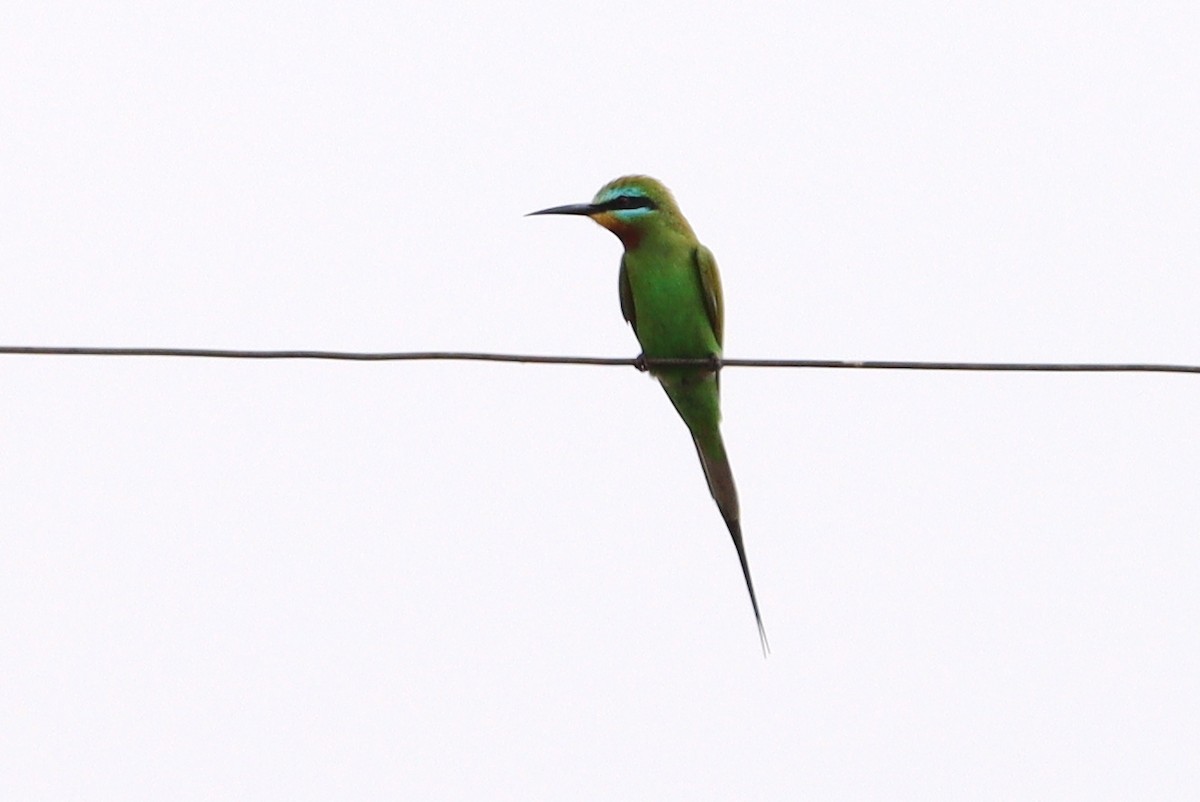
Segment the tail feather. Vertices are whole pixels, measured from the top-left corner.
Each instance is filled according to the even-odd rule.
[[[684,374],[659,377],[665,391],[689,429],[712,496],[716,502],[732,538],[738,556],[756,620],[764,656],[770,651],[752,580],[741,532],[739,504],[736,487],[719,428],[719,398],[715,373],[701,374]]]
[[[731,469],[718,433],[719,456],[707,454],[697,438],[693,438],[711,493],[718,506],[735,546],[755,617],[764,656],[770,653],[770,649],[755,592],[743,540],[740,524],[739,504]]]

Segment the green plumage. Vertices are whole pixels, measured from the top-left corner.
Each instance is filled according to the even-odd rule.
[[[677,358],[707,359],[721,356],[723,337],[723,300],[717,264],[711,252],[700,244],[664,184],[645,176],[629,176],[617,179],[601,189],[591,203],[551,208],[534,214],[584,214],[615,233],[625,246],[619,273],[619,293],[622,315],[632,326],[646,360]],[[734,542],[752,604],[764,653],[768,647],[742,539],[737,492],[720,431],[719,373],[711,369],[686,367],[651,367],[651,372],[659,381],[691,433],[710,490]]]

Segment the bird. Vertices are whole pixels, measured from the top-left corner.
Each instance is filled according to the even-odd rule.
[[[724,331],[723,295],[716,261],[708,248],[701,244],[666,185],[646,175],[627,175],[606,183],[589,203],[550,207],[526,215],[585,215],[617,236],[624,248],[618,276],[620,306],[623,317],[631,327],[643,351],[636,362],[658,380],[691,434],[709,489],[733,541],[750,598],[764,656],[770,652],[745,550],[737,490],[720,429],[719,373]],[[657,366],[655,359],[709,359],[710,366]]]

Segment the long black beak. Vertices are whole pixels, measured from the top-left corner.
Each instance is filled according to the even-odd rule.
[[[573,204],[549,208],[529,213],[525,216],[547,215],[552,214],[590,216],[604,210],[593,204]]]

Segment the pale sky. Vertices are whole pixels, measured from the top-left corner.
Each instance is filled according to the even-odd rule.
[[[630,369],[451,363],[301,363],[4,356],[0,366],[0,797],[13,800],[250,799],[596,800],[1193,799],[1200,773],[1200,376],[967,374],[731,369],[723,375],[724,431],[740,491],[747,546],[773,654],[764,661],[736,559],[683,425],[653,381]],[[0,45],[0,344],[485,351],[633,357],[639,350],[617,307],[618,240],[583,218],[522,218],[536,208],[587,200],[611,177],[641,171],[664,180],[723,269],[727,357],[1200,363],[1200,17],[1195,3],[642,3],[213,3],[7,4]]]

